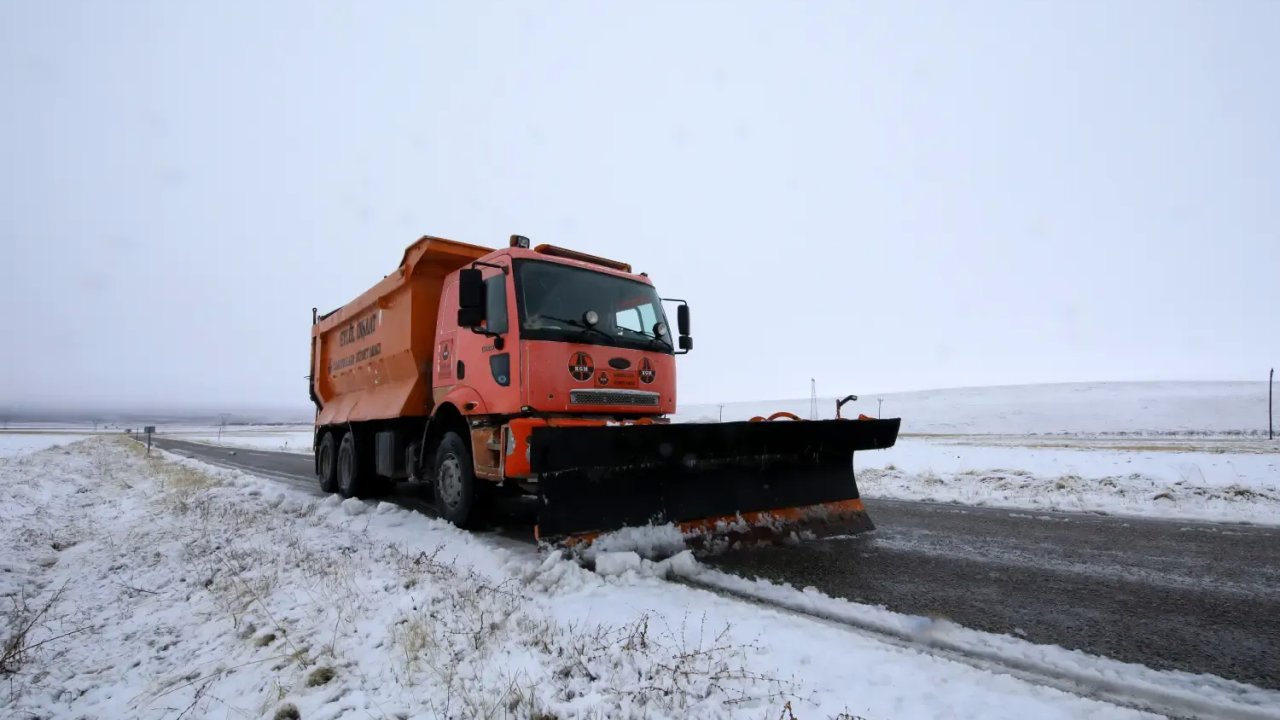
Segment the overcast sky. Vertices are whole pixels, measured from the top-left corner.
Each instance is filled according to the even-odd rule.
[[[679,361],[682,401],[806,397],[813,376],[824,394],[1039,382],[1165,379],[1261,379],[1280,356],[1280,3],[1271,1],[1027,2],[536,3],[10,2],[0,5],[1,300],[7,312],[0,363],[0,404],[306,406],[310,309],[340,306],[394,268],[404,247],[424,233],[497,246],[513,233],[630,262],[650,274],[662,294],[691,301],[697,349]]]

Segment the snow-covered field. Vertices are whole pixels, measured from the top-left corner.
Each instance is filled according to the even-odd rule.
[[[448,524],[383,503],[318,498],[290,486],[163,455],[145,459],[134,443],[100,438],[0,461],[6,501],[0,504],[0,541],[8,550],[0,563],[0,599],[6,643],[0,717],[290,717],[306,719],[348,717],[703,717],[1026,718],[1133,717],[1139,714],[956,662],[822,622],[665,581],[663,575],[716,578],[686,553],[656,565],[623,551],[597,557],[600,574],[525,544],[462,532]],[[1003,651],[1061,661],[1096,677],[1134,677],[1209,698],[1232,696],[1254,708],[1280,707],[1280,696],[1207,677],[1163,673],[989,635]],[[766,591],[845,612],[954,639],[981,637],[980,633],[775,586]]]
[[[869,394],[856,387],[841,388],[840,396],[857,393],[859,400],[844,407],[844,416],[866,415],[903,418],[903,434],[1031,434],[1064,433],[1083,435],[1109,433],[1158,435],[1182,433],[1209,434],[1249,434],[1265,436],[1267,428],[1267,384],[1263,382],[1117,382],[1113,383],[1078,383],[944,389],[903,393]],[[810,400],[802,399],[726,403],[723,407],[723,420],[743,420],[781,410],[790,411],[805,419],[810,416]],[[721,408],[716,404],[681,405],[678,417],[685,421],[720,418]],[[835,401],[833,396],[819,398],[819,418],[835,417]]]
[[[47,448],[70,443],[83,439],[87,435],[46,432],[14,432],[0,431],[0,458],[19,456]]]
[[[189,429],[175,432],[165,432],[163,436],[223,446],[273,451],[311,454],[312,450],[313,434],[312,425],[303,427],[293,426],[282,428],[241,428],[235,427],[224,429],[220,437],[216,428]]]
[[[1204,440],[1149,443],[1098,442],[1085,439],[1059,439],[1048,445],[1017,438],[990,439],[979,436],[963,438],[903,438],[891,449],[856,454],[860,490],[869,501],[879,497],[1036,509],[1280,525],[1280,444]]]

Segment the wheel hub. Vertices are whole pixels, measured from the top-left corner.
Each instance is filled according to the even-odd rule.
[[[441,499],[451,507],[456,506],[462,494],[462,474],[460,464],[457,458],[451,455],[442,462],[438,475],[439,493]]]

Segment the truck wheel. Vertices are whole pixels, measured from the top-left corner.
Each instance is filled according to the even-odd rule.
[[[338,449],[333,433],[325,431],[322,436],[319,446],[316,451],[316,462],[318,479],[321,490],[327,493],[332,493],[338,491],[337,468],[337,459]]]
[[[478,514],[474,512],[476,493],[476,481],[469,451],[458,433],[447,432],[440,441],[434,461],[434,493],[436,507],[442,518],[460,527],[472,527]]]
[[[353,432],[346,432],[343,437],[337,454],[337,478],[338,492],[345,498],[355,497],[359,495],[362,489],[361,474],[363,470],[356,450]]]

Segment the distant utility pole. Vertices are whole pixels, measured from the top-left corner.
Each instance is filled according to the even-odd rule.
[[[96,433],[98,428],[99,421],[95,419],[94,421],[93,419],[93,429],[94,433]]]
[[[818,420],[818,407],[816,391],[816,380],[811,377],[811,396],[810,419],[813,420]]]
[[[877,400],[878,404],[877,417],[882,417],[882,412],[883,398],[878,398]]]
[[[1269,426],[1269,439],[1274,439],[1273,414],[1274,375],[1276,369],[1272,368],[1270,371],[1269,382],[1268,424]]]
[[[221,441],[223,429],[227,423],[227,420],[229,416],[229,413],[219,413],[220,421],[218,432],[218,442]]]
[[[723,412],[724,404],[720,404],[718,405],[719,411],[719,422],[723,422]]]

